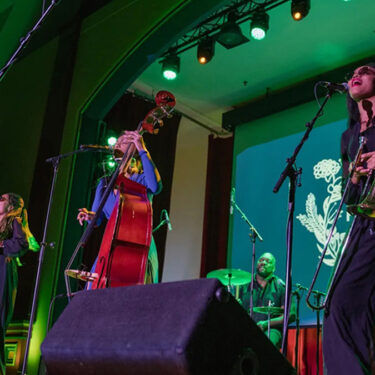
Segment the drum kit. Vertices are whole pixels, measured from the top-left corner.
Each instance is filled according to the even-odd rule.
[[[217,269],[219,270],[214,270],[208,273],[206,277],[209,278],[215,278],[219,280],[222,284],[226,286],[229,292],[241,303],[240,296],[241,289],[245,289],[247,285],[251,282],[251,273],[240,269]],[[272,315],[279,315],[283,313],[284,309],[280,307],[273,306],[270,304],[267,306],[261,306],[253,307],[253,313],[266,314],[267,316],[268,326],[267,333],[270,338],[270,323]]]

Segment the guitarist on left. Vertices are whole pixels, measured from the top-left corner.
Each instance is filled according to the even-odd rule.
[[[114,155],[123,154],[130,144],[134,145],[136,152],[127,167],[122,172],[126,178],[143,185],[147,188],[148,201],[152,202],[153,195],[160,193],[162,186],[160,175],[153,162],[141,135],[136,131],[124,131],[117,141],[114,147]],[[107,180],[103,176],[100,180],[96,189],[95,198],[90,211],[85,208],[79,209],[77,219],[82,226],[84,221],[90,221],[93,217],[96,211],[106,186]],[[158,257],[155,243],[152,237],[148,258],[146,277],[147,282],[158,283]],[[104,218],[109,219],[120,195],[116,188],[111,191],[101,214],[97,219],[96,225],[100,225]],[[92,267],[92,271],[95,270],[97,259]],[[90,289],[90,283],[87,288]]]

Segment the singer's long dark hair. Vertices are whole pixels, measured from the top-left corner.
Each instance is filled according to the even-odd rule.
[[[347,95],[347,99],[348,119],[348,127],[352,127],[353,126],[360,121],[360,115],[358,107],[358,103],[350,97],[349,92]],[[371,67],[375,69],[375,62],[370,62],[369,63],[362,65]]]

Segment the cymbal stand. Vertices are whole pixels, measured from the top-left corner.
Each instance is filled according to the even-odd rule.
[[[234,192],[234,188],[232,189],[231,206],[233,207],[240,213],[242,221],[243,219],[249,227],[250,229],[249,237],[252,243],[252,257],[251,274],[250,297],[250,301],[249,312],[251,319],[253,316],[253,301],[254,279],[255,257],[256,254],[255,247],[256,238],[257,239],[258,237],[260,241],[263,241],[263,239],[259,233],[246,216],[245,214],[238,205],[235,201]]]
[[[270,339],[270,334],[271,324],[270,326],[271,318],[271,309],[269,308],[268,311],[267,315],[268,317],[267,332],[268,330],[268,339]],[[274,306],[273,305],[273,304],[270,300],[268,303],[268,307],[270,307]]]
[[[232,285],[231,281],[232,277],[232,273],[229,272],[228,275],[228,284],[227,289],[229,293],[231,293],[231,289]]]

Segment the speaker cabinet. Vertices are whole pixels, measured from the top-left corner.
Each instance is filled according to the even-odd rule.
[[[42,355],[49,375],[82,375],[208,375],[249,375],[294,374],[293,369],[250,318],[245,311],[216,279],[200,279],[189,281],[113,288],[80,292],[75,296],[47,335],[41,347]]]

